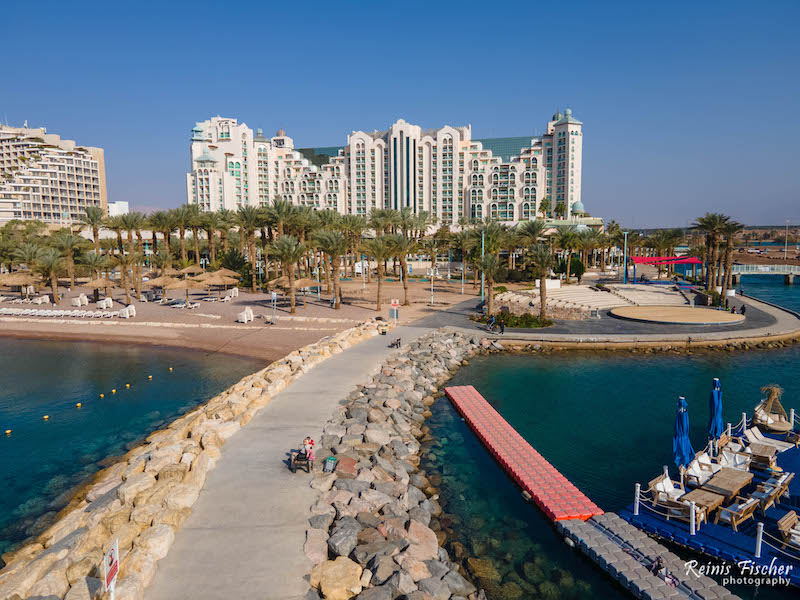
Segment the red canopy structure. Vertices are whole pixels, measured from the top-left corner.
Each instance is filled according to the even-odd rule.
[[[674,256],[672,257],[631,257],[632,263],[637,264],[665,265],[676,264],[685,264],[702,265],[703,261],[695,257],[680,257]]]

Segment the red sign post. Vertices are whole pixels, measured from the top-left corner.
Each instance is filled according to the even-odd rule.
[[[105,590],[111,592],[111,599],[113,600],[114,596],[114,590],[119,568],[119,560],[118,541],[116,538],[113,544],[103,558],[103,569]]]

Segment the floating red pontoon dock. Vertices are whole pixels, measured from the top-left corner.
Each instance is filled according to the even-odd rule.
[[[603,511],[569,481],[533,448],[478,392],[473,386],[446,387],[445,392],[460,414],[497,461],[517,483],[521,487],[530,494],[534,502],[554,521],[573,519],[587,520],[593,516],[602,515]]]

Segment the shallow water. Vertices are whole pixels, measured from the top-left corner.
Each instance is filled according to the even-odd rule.
[[[0,338],[0,480],[5,484],[0,499],[0,553],[39,530],[52,515],[66,504],[77,486],[103,466],[109,457],[123,454],[150,433],[249,374],[264,366],[262,362],[216,354],[211,356],[199,352],[97,343],[32,341]],[[12,429],[11,435],[1,435],[7,429]]]

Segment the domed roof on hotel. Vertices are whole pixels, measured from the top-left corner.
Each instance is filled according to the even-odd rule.
[[[210,162],[215,163],[218,161],[210,155],[208,154],[208,150],[206,149],[196,160],[196,162],[200,163],[201,162]]]
[[[276,132],[276,137],[284,137],[287,135],[285,130],[282,128]]]

